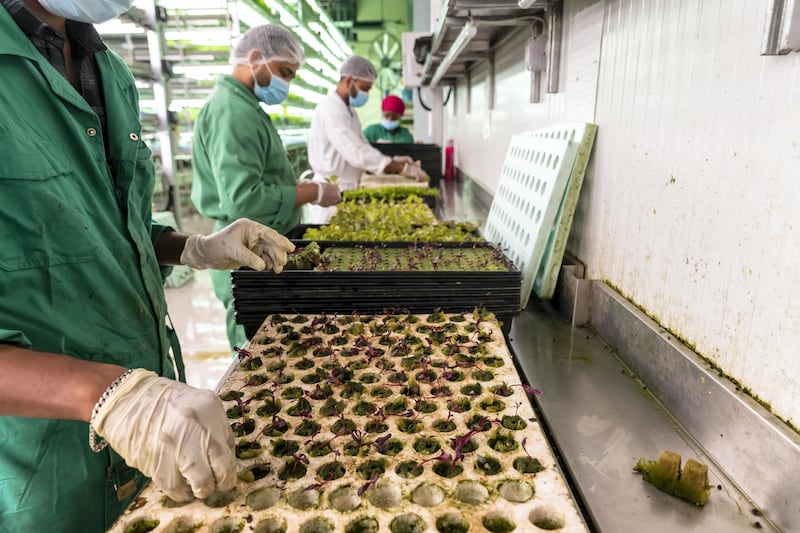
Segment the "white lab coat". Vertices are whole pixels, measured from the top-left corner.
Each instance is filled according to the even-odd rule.
[[[364,136],[357,113],[347,105],[333,88],[317,106],[312,119],[308,140],[308,159],[316,181],[324,181],[334,175],[338,177],[337,184],[342,191],[356,189],[359,185],[361,174],[365,171],[380,174],[391,161],[391,157],[386,156],[370,145]],[[311,223],[327,223],[335,212],[335,208],[326,208],[311,204],[309,211]]]

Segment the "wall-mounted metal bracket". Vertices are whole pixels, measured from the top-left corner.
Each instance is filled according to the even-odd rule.
[[[796,50],[800,50],[800,0],[771,0],[768,5],[765,32],[762,47],[761,55],[784,55]]]
[[[547,8],[546,13],[546,29],[548,38],[547,53],[547,93],[558,93],[560,71],[563,7],[562,2],[559,2]]]

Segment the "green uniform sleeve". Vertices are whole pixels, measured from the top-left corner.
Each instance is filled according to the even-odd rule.
[[[380,130],[379,132],[380,125],[374,124],[369,126],[364,129],[364,135],[367,140],[372,143],[377,142],[380,138]]]
[[[150,230],[151,241],[155,250],[155,245],[163,234],[167,232],[176,231],[172,227],[152,222]],[[162,282],[166,280],[173,271],[173,266],[160,266],[160,270]]]
[[[402,126],[399,133],[394,138],[394,143],[405,143],[412,144],[414,143],[414,139],[412,135],[408,129]]]
[[[364,136],[369,142],[374,143],[381,141],[393,143],[397,143],[410,144],[414,143],[413,137],[408,129],[401,126],[395,135],[385,129],[381,124],[373,124],[364,129]]]
[[[0,328],[0,344],[9,344],[24,348],[30,348],[32,344],[25,334],[20,331],[5,329]]]
[[[201,149],[206,150],[211,171],[215,178],[221,211],[227,215],[229,222],[243,217],[253,219],[270,226],[280,226],[292,218],[296,200],[296,186],[275,184],[268,168],[265,164],[264,155],[277,147],[283,150],[282,142],[277,133],[259,123],[262,117],[242,116],[234,110],[228,112],[217,108],[208,115],[209,123]]]

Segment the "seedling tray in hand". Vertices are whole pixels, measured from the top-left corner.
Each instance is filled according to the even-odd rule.
[[[487,243],[431,243],[411,246],[407,243],[368,243],[358,244],[340,242],[319,244],[323,256],[334,254],[352,254],[353,258],[383,256],[391,254],[395,257],[452,257],[451,261],[466,260],[468,254],[478,257],[491,253],[493,270],[377,270],[355,271],[286,270],[280,274],[241,269],[232,273],[234,304],[237,322],[250,329],[261,322],[267,314],[279,312],[320,313],[378,312],[391,308],[400,308],[415,312],[428,312],[437,308],[450,312],[469,311],[479,306],[504,317],[516,315],[519,311],[521,273],[498,251]],[[420,268],[430,268],[430,264],[419,263]],[[364,259],[364,266],[369,268],[370,259]],[[446,265],[444,258],[436,264]]]

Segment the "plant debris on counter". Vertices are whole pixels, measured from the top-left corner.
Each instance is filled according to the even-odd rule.
[[[708,502],[710,487],[708,480],[708,466],[692,459],[688,459],[681,470],[681,456],[674,452],[664,449],[656,462],[641,457],[633,469],[643,475],[643,479],[662,491],[700,506],[704,506]]]
[[[379,315],[318,315],[276,314],[268,317],[249,344],[242,350],[218,389],[236,438],[237,484],[233,491],[180,505],[167,499],[154,487],[150,486],[112,528],[113,533],[207,531],[215,533],[249,531],[264,533],[364,532],[417,533],[540,531],[583,532],[587,531],[530,405],[529,396],[541,392],[521,382],[496,319],[488,311],[477,309],[471,313],[414,314],[398,310]]]

